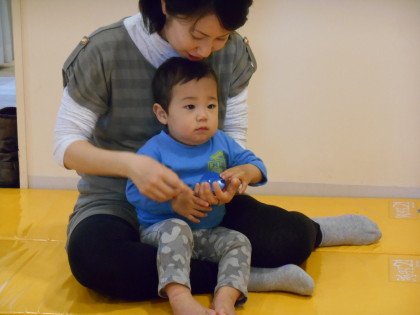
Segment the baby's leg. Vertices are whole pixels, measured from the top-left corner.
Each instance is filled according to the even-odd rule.
[[[241,305],[246,302],[248,293],[247,286],[249,280],[251,249],[250,241],[241,233],[227,229],[223,227],[217,227],[213,229],[194,231],[194,240],[195,246],[193,255],[209,261],[219,262],[218,282],[215,291],[215,297],[213,303],[213,307],[218,314],[224,314],[228,315],[235,314],[235,305]]]
[[[189,277],[190,269],[190,261],[192,252],[193,242],[192,232],[187,223],[179,219],[169,219],[155,224],[145,229],[141,233],[141,240],[146,244],[158,247],[157,256],[157,266],[159,278],[158,294],[162,297],[167,297],[164,288],[170,283],[177,283],[191,289]]]
[[[186,222],[178,219],[170,219],[157,223],[148,228],[144,229],[141,234],[141,240],[145,243],[158,247],[157,258],[157,263],[159,278],[158,294],[162,297],[168,297],[171,305],[174,315],[216,315],[215,311],[206,308],[199,304],[192,296],[189,278],[191,253],[192,255],[193,239],[191,229]]]
[[[319,224],[322,234],[322,239],[319,247],[345,245],[366,245],[374,243],[380,239],[382,235],[376,223],[371,220],[367,217],[362,215],[354,215],[351,214],[347,215],[313,218],[311,219]]]

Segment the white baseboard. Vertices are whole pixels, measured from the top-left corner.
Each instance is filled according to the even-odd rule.
[[[316,183],[304,183],[282,182],[270,182],[265,185],[258,187],[248,187],[247,192],[251,194],[270,195],[297,196],[337,197],[360,198],[397,198],[420,199],[420,187],[403,187],[381,186],[357,185],[324,184]]]
[[[268,182],[266,185],[258,187],[249,187],[247,193],[257,195],[303,196],[332,197],[364,198],[397,198],[420,199],[420,187],[403,187],[381,186],[356,185],[323,184],[317,183]],[[40,189],[73,190],[77,190],[78,177],[59,177],[31,176],[29,179],[29,188]]]
[[[79,177],[60,177],[38,176],[29,176],[28,183],[28,188],[35,189],[41,189],[64,190],[77,190],[77,184],[79,180]]]

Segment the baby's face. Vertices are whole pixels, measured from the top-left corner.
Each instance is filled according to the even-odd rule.
[[[186,83],[175,85],[172,90],[172,97],[168,110],[167,123],[170,136],[181,143],[188,145],[199,145],[208,141],[216,132],[218,128],[218,109],[217,86],[215,80],[210,77],[204,77],[199,80],[192,80]]]

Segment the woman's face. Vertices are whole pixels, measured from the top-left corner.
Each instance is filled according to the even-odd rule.
[[[223,48],[231,33],[231,32],[222,27],[216,15],[212,14],[204,16],[198,19],[194,18],[185,19],[167,15],[166,22],[160,34],[173,48],[180,56],[188,59],[194,61],[200,60],[207,57],[213,52]]]

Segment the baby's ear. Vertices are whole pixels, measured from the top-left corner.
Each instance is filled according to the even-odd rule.
[[[160,104],[156,103],[153,106],[153,110],[156,116],[160,123],[167,125],[168,121],[167,114],[165,110],[164,110]]]

